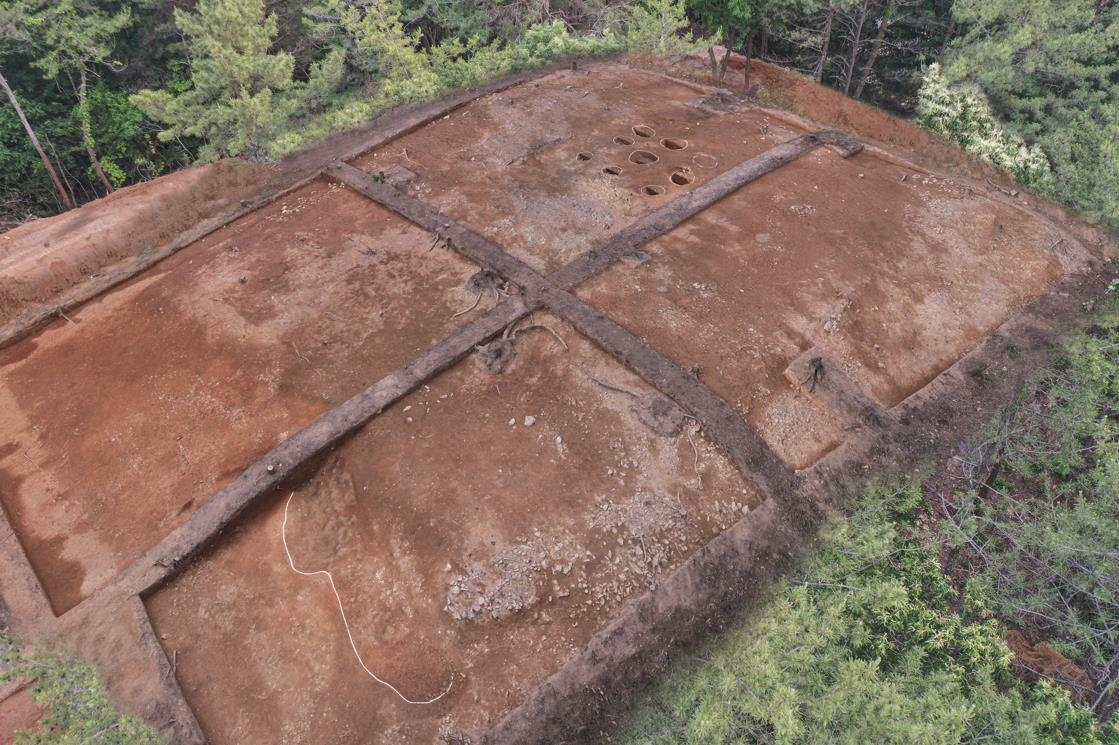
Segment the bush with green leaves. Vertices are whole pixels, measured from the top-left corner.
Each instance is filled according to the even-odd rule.
[[[918,481],[868,489],[850,518],[835,525],[820,551],[801,568],[799,576],[779,584],[771,601],[751,617],[735,625],[690,658],[677,664],[648,691],[626,723],[610,740],[627,743],[826,743],[923,745],[989,742],[1022,745],[1034,743],[1118,743],[1115,731],[1097,725],[1088,709],[1072,705],[1066,692],[1044,683],[1028,687],[1010,674],[1010,653],[1003,640],[1004,631],[995,621],[969,618],[958,611],[960,597],[937,563],[939,543]]]
[[[35,701],[46,710],[36,729],[18,732],[13,745],[84,745],[95,742],[99,745],[158,745],[162,741],[155,731],[135,717],[120,715],[109,701],[95,669],[89,663],[69,660],[46,651],[26,651],[4,631],[0,631],[0,679],[0,685],[16,680],[28,680]]]
[[[996,118],[981,91],[975,86],[951,86],[942,72],[940,65],[934,63],[927,68],[918,96],[918,110],[917,121],[924,127],[945,137],[970,152],[1013,174],[1018,181],[1027,185],[1044,185],[1052,177],[1048,159],[1038,145],[1028,146],[1024,139],[1007,130]]]
[[[1119,303],[1112,292],[1107,309],[1088,331],[1072,336],[1056,366],[1042,374],[1002,416],[987,439],[960,456],[979,483],[961,492],[945,509],[945,535],[971,573],[968,593],[998,614],[1043,637],[1090,672],[1096,687],[1084,693],[1095,710],[1104,716],[1116,708],[1119,679]]]
[[[1100,0],[955,0],[951,10],[964,32],[946,57],[944,72],[950,81],[977,85],[991,103],[996,114],[1026,140],[1042,148],[1052,165],[1054,177],[1043,184],[1042,192],[1088,214],[1119,230],[1119,4]]]
[[[711,43],[711,39],[698,39],[691,33],[684,3],[680,0],[638,0],[623,17],[619,18],[625,44],[630,51],[665,56],[688,54]]]

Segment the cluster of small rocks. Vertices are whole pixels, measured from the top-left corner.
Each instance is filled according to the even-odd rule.
[[[531,538],[521,543],[503,548],[489,560],[472,562],[463,572],[453,575],[449,583],[445,609],[456,620],[481,620],[486,617],[498,620],[535,605],[541,599],[545,578],[550,574],[553,578],[553,589],[547,600],[557,595],[564,598],[569,593],[563,587],[571,583],[559,581],[571,575],[573,567],[586,561],[590,556],[567,535],[560,533],[546,535],[535,529]]]
[[[696,528],[678,496],[672,496],[641,491],[619,502],[601,498],[586,516],[586,521],[599,535],[597,553],[576,542],[566,530],[544,533],[535,529],[529,539],[501,549],[491,558],[470,563],[463,571],[453,574],[448,582],[445,610],[458,621],[499,620],[539,604],[575,596],[576,607],[585,612],[619,604],[641,590],[652,588],[659,573],[676,563],[680,546],[688,546]]]

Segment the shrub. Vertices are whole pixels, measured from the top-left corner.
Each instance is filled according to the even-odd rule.
[[[1089,331],[1072,336],[1056,366],[1040,375],[998,421],[989,438],[961,456],[984,483],[962,492],[946,510],[945,530],[948,538],[974,573],[968,592],[982,599],[996,613],[1046,638],[1059,650],[1088,669],[1098,686],[1089,699],[1098,713],[1105,714],[1114,706],[1114,692],[1119,676],[1119,306],[1114,297]]]
[[[99,745],[157,745],[162,740],[152,729],[135,717],[121,716],[111,704],[92,665],[84,662],[67,661],[56,655],[44,651],[29,652],[20,647],[6,632],[0,631],[0,664],[6,671],[0,675],[0,684],[20,679],[29,679],[35,701],[46,709],[37,730],[17,732],[14,745],[82,745],[95,742]]]
[[[1072,705],[1066,692],[1043,683],[1029,688],[1010,675],[1010,657],[1000,625],[990,620],[972,620],[957,610],[959,597],[937,562],[939,544],[925,508],[920,483],[911,481],[868,489],[851,518],[836,525],[821,551],[804,565],[801,576],[778,585],[773,600],[745,623],[736,625],[693,657],[678,664],[647,693],[616,739],[626,743],[897,743],[906,745],[978,742],[1015,743],[1107,743],[1108,731],[1095,725],[1089,710]]]
[[[1046,184],[1051,177],[1051,168],[1046,155],[1037,145],[1029,146],[1023,139],[1004,128],[994,115],[989,104],[979,89],[973,86],[950,86],[939,65],[934,63],[927,68],[918,96],[918,123],[1012,174],[1023,184],[1036,186]]]

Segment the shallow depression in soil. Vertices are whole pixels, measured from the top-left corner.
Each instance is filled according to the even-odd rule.
[[[477,268],[450,251],[426,252],[431,236],[342,187],[318,181],[210,235],[128,283],[69,314],[74,322],[58,323],[0,353],[0,436],[18,447],[0,450],[0,498],[57,613],[70,609],[183,522],[213,494],[274,445],[325,410],[345,400],[455,326],[450,316],[464,304],[463,284]]]
[[[307,482],[295,485],[287,539],[297,566],[306,570],[327,568],[333,573],[359,648],[368,667],[413,699],[436,695],[454,672],[456,683],[445,700],[429,707],[407,707],[364,674],[347,643],[333,595],[323,577],[301,577],[290,571],[279,539],[285,493],[242,521],[225,542],[147,601],[157,631],[178,664],[178,677],[211,742],[334,742],[375,737],[381,742],[432,742],[447,728],[468,732],[493,722],[563,663],[633,597],[759,503],[756,493],[713,444],[667,402],[570,328],[547,316],[536,317],[570,346],[566,353],[547,330],[518,334],[514,362],[499,377],[484,372],[468,358],[374,420],[318,466]]]

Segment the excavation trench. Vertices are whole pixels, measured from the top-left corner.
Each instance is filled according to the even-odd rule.
[[[812,537],[821,504],[858,479],[867,458],[906,463],[926,440],[951,443],[1001,397],[1096,286],[1079,278],[1092,257],[1065,229],[1015,203],[861,145],[855,136],[817,128],[697,85],[604,63],[500,90],[447,110],[214,230],[134,277],[142,262],[118,266],[114,290],[57,317],[43,331],[0,350],[0,430],[15,447],[0,448],[0,500],[18,538],[3,547],[4,601],[16,623],[91,651],[125,707],[151,717],[180,711],[170,730],[178,742],[405,740],[422,742],[464,736],[487,742],[552,742],[586,733],[675,650],[755,599]],[[983,382],[955,371],[964,363],[998,365],[1006,376]],[[362,664],[412,701],[448,694],[430,705],[410,706],[364,672]],[[53,608],[34,610],[37,573]],[[155,631],[133,632],[146,611]]]

